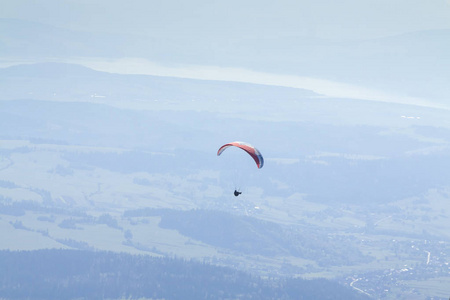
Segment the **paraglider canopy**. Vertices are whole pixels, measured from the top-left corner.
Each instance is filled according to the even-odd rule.
[[[243,142],[235,141],[237,142],[228,143],[220,147],[217,153],[218,156],[220,156],[224,150],[232,146],[237,147],[247,152],[254,160],[258,168],[262,168],[264,164],[264,160],[263,157],[258,149],[247,143]]]

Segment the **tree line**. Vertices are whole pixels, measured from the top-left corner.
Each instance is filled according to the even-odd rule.
[[[30,251],[0,251],[0,298],[13,299],[108,299],[216,299],[367,299],[363,296],[348,288],[324,279],[314,280],[290,279],[264,279],[232,268],[216,266],[204,263],[173,258],[108,252],[73,250],[49,249]]]

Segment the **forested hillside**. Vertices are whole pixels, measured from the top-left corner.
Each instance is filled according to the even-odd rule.
[[[130,217],[161,216],[160,228],[174,229],[186,236],[199,241],[238,253],[243,253],[249,255],[261,255],[269,257],[288,255],[315,260],[321,267],[332,266],[353,265],[373,261],[372,257],[363,255],[357,248],[349,249],[347,245],[355,242],[353,238],[342,236],[332,236],[309,226],[284,226],[273,222],[261,220],[256,218],[243,215],[234,215],[229,213],[207,210],[195,210],[185,211],[153,209],[138,209],[124,212],[124,217]],[[336,244],[335,240],[340,240],[340,247]]]
[[[0,251],[0,298],[15,299],[110,299],[211,299],[367,299],[351,289],[326,280],[313,280],[291,279],[287,280],[271,279],[263,279],[233,269],[172,258],[158,258],[108,252],[99,252],[68,250],[40,250],[36,251]]]

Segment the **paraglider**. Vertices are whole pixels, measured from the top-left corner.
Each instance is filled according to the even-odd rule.
[[[247,143],[243,142],[235,141],[237,142],[228,143],[220,147],[217,153],[217,156],[220,156],[224,150],[230,147],[234,146],[244,150],[245,151],[253,158],[258,168],[260,169],[264,166],[264,161],[263,157],[258,149]]]
[[[264,159],[260,151],[253,146],[247,143],[237,141],[235,142],[228,143],[220,147],[217,153],[217,156],[220,156],[227,148],[232,147],[236,147],[242,149],[252,157],[255,162],[258,169],[262,168],[264,164]],[[234,196],[238,196],[243,193],[237,189],[235,189],[234,194]]]

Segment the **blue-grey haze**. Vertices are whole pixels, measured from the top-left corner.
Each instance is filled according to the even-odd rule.
[[[0,81],[0,250],[32,250],[53,248],[123,252],[155,257],[177,258],[233,268],[258,276],[271,277],[327,278],[350,287],[352,292],[378,299],[449,298],[450,214],[450,123],[449,102],[450,85],[450,3],[446,1],[139,1],[17,1],[2,3],[0,15]],[[265,166],[259,170],[245,153],[231,148],[217,158],[216,151],[222,144],[238,139],[255,145],[265,157]],[[278,290],[288,284],[283,281],[257,281],[263,287],[280,294],[301,293],[303,281],[292,281],[298,288]],[[14,292],[18,282],[2,286],[0,298]],[[122,281],[125,295],[139,297],[126,281]],[[72,289],[82,283],[82,277],[68,276]],[[98,278],[120,278],[120,272],[113,275],[101,270]],[[140,257],[118,255],[115,259],[130,261]],[[234,198],[232,190],[240,189],[244,194]],[[220,298],[222,285],[210,298]],[[179,262],[178,268],[195,266]],[[248,295],[261,291],[246,289]],[[99,252],[102,261],[108,254]],[[41,251],[30,255],[48,255]]]

